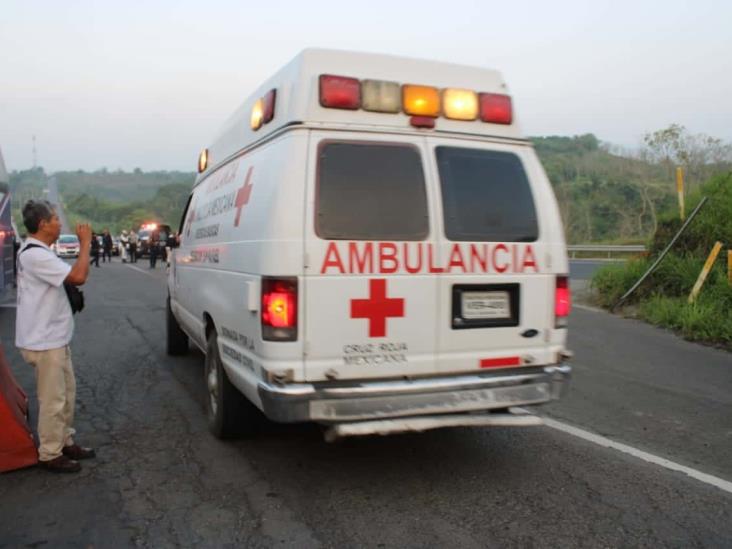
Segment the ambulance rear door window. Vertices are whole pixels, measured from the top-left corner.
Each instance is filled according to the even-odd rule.
[[[427,200],[424,175],[420,153],[412,145],[353,142],[339,142],[327,141],[320,145],[318,155],[318,172],[315,229],[319,237],[327,239],[413,241],[425,239],[429,231]]]
[[[528,179],[520,159],[512,153],[465,148],[440,146],[436,148],[436,153],[442,192],[445,232],[448,239],[454,241],[531,242],[538,239],[538,226],[535,206]]]

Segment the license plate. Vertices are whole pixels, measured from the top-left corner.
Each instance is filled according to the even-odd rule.
[[[478,319],[506,319],[511,317],[509,292],[505,291],[489,291],[485,292],[464,292],[462,295],[462,317],[467,320]]]

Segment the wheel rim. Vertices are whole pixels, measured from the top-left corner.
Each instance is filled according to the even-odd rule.
[[[218,403],[219,385],[216,364],[214,359],[210,355],[213,353],[209,353],[206,361],[208,365],[207,372],[207,383],[209,398],[209,405],[213,416],[217,415]]]

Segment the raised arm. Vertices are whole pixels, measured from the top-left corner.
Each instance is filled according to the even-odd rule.
[[[88,278],[90,263],[90,248],[92,235],[90,224],[77,224],[76,233],[80,242],[80,248],[79,255],[66,278],[65,282],[76,286],[80,286],[84,284]]]

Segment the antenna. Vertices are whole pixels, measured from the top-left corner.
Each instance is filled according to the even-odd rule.
[[[35,170],[37,167],[37,158],[36,141],[36,137],[34,134],[32,137],[32,151],[33,169]]]

